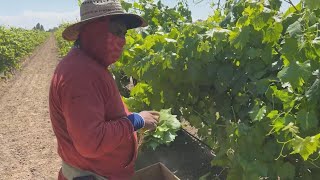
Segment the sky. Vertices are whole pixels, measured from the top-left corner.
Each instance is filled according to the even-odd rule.
[[[38,23],[42,24],[46,30],[55,27],[64,22],[74,22],[80,19],[79,14],[78,0],[9,0],[11,1],[0,0],[1,5],[0,8],[0,25],[19,27],[30,29],[34,27]],[[194,20],[200,19],[204,19],[213,12],[209,4],[210,0],[204,0],[200,3],[193,3],[200,0],[188,0],[190,8]],[[172,6],[176,4],[176,0],[162,0],[166,5]],[[284,2],[282,9],[287,9],[289,5]],[[292,2],[296,4],[300,0],[292,0]]]

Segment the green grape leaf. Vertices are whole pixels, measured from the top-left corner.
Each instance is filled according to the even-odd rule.
[[[295,125],[293,122],[290,122],[289,124],[282,129],[282,131],[288,131],[295,135],[296,134],[300,133],[299,132],[299,128],[296,126]]]
[[[166,132],[164,135],[163,139],[165,143],[169,143],[174,141],[176,137],[176,135],[171,133],[172,132]]]
[[[281,53],[291,62],[293,62],[297,60],[297,53],[300,51],[296,51],[299,49],[298,42],[299,41],[295,38],[288,38],[283,41],[282,42],[282,46]]]
[[[295,22],[288,27],[287,31],[291,37],[295,37],[296,35],[300,35],[302,32],[302,28],[301,23],[299,20]]]
[[[260,109],[260,103],[257,102],[252,110],[252,111],[249,112],[250,117],[252,121],[260,121],[265,117],[266,111],[266,106],[262,106]]]
[[[294,6],[296,7],[290,6],[286,11],[283,16],[283,17],[287,17],[293,13],[295,13],[297,10],[300,11],[302,10],[302,2],[301,2],[296,5]]]
[[[171,113],[171,109],[167,109],[165,110],[161,110],[160,113],[160,122],[164,122],[164,123],[168,128],[172,130],[176,130],[180,129],[181,125],[179,121],[176,117],[177,117],[176,115],[172,115]]]
[[[243,16],[239,18],[237,22],[236,26],[240,28],[247,26],[250,24],[250,20],[249,20],[248,16]]]
[[[283,27],[281,23],[273,23],[275,24],[267,28],[268,29],[264,31],[264,37],[263,42],[272,43],[272,44],[277,43],[281,36],[282,30],[283,32]]]
[[[273,86],[271,86],[271,88],[273,91],[273,95],[281,101],[283,102],[283,107],[285,110],[289,109],[293,107],[295,102],[295,96],[291,93],[290,93],[286,90],[278,90],[277,87]]]
[[[244,48],[249,41],[250,29],[249,27],[244,27],[240,29],[235,30],[237,31],[232,31],[230,34],[230,40],[231,44],[233,44],[235,48],[242,49]]]
[[[269,64],[273,62],[272,46],[271,45],[267,45],[262,51],[261,54],[261,56],[262,60],[266,63],[264,64]]]
[[[272,123],[272,127],[273,127],[275,132],[279,132],[281,130],[285,127],[285,122],[284,118],[279,118],[275,119]]]
[[[307,7],[311,9],[316,9],[320,8],[320,0],[304,0]]]
[[[140,101],[133,97],[129,97],[129,98],[122,97],[124,103],[127,105],[128,109],[132,112],[139,112],[143,110],[144,108],[144,103]]]
[[[211,48],[211,46],[209,42],[210,41],[206,41],[204,42],[200,42],[198,47],[197,50],[199,52],[201,52],[206,51],[204,52],[209,52]]]
[[[250,57],[252,59],[259,57],[261,55],[262,51],[261,49],[260,49],[251,48],[247,50],[248,57]]]
[[[278,74],[278,78],[283,82],[281,83],[285,83],[289,82],[293,88],[295,88],[303,86],[306,81],[310,78],[312,74],[311,70],[311,66],[309,61],[307,61],[303,63],[297,63],[299,62],[293,63],[295,62],[290,63],[287,67],[284,67]]]
[[[137,84],[134,88],[132,88],[131,92],[131,96],[136,96],[140,94],[144,94],[145,93],[147,88],[149,87],[148,85],[143,83],[141,83]]]
[[[177,118],[176,119],[176,115],[172,115],[171,113],[171,109],[164,109],[160,111],[160,118],[158,126],[156,130],[154,131],[147,131],[144,136],[144,139],[148,139],[149,140],[145,142],[144,146],[150,147],[154,150],[160,145],[167,145],[174,141],[177,135],[176,132],[181,128],[181,124]]]
[[[154,134],[152,136],[156,138],[161,139],[164,135],[164,131],[163,131],[158,128],[157,128],[155,132],[151,134]]]
[[[319,140],[320,136],[315,136],[309,137],[309,136],[305,138],[304,139],[298,136],[297,136],[293,139],[292,139],[291,143],[290,143],[293,149],[293,153],[292,151],[291,154],[300,154],[304,160],[307,160],[311,154],[313,154],[317,149],[320,144],[319,145]]]
[[[279,117],[279,113],[278,110],[274,110],[272,111],[266,116],[272,120],[278,118]]]
[[[282,4],[282,1],[280,0],[271,0],[273,1],[269,1],[270,5],[272,9],[279,10]]]
[[[311,87],[307,90],[306,94],[305,94],[307,98],[310,103],[311,104],[309,105],[314,104],[318,101],[319,101],[320,93],[320,79],[318,78],[317,78]]]
[[[319,121],[315,112],[313,111],[306,111],[304,108],[297,113],[297,121],[300,125],[301,129],[306,131],[310,129],[318,127]]]
[[[255,86],[256,88],[257,93],[260,94],[265,94],[269,87],[270,81],[269,83],[269,79],[261,79],[257,81]]]
[[[132,7],[133,6],[132,3],[125,2],[124,0],[121,0],[121,6],[123,7],[126,12],[128,12]]]

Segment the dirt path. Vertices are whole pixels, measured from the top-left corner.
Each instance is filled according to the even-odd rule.
[[[56,179],[60,163],[60,159],[56,153],[56,141],[51,127],[51,123],[49,118],[48,103],[48,94],[51,77],[58,62],[57,47],[53,36],[41,47],[39,47],[21,72],[12,80],[7,83],[0,86],[0,115],[0,180],[27,180]]]

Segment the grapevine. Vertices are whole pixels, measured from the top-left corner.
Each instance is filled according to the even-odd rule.
[[[10,75],[14,69],[20,68],[21,64],[21,59],[26,56],[32,53],[35,48],[44,42],[44,40],[48,37],[48,33],[36,30],[27,30],[19,28],[8,28],[1,26],[0,27],[0,72],[1,76],[6,77]]]
[[[62,33],[64,30],[68,25],[69,24],[62,24],[62,26],[61,24],[57,30],[56,30],[54,34],[56,38],[58,44],[59,50],[59,55],[62,57],[66,55],[69,51],[73,45],[73,42],[70,42],[63,39],[62,34]]]
[[[173,113],[189,121],[191,125],[198,129],[198,136],[217,152],[211,165],[226,167],[228,179],[242,180],[261,179],[317,179],[320,175],[320,161],[319,157],[320,145],[319,103],[320,93],[319,52],[320,44],[319,30],[320,16],[320,1],[303,0],[296,5],[292,6],[284,13],[280,12],[281,3],[287,2],[278,0],[253,1],[247,0],[229,0],[204,21],[192,21],[188,5],[180,0],[175,8],[169,8],[162,4],[147,0],[142,0],[134,3],[124,3],[127,10],[139,12],[151,25],[147,28],[129,31],[126,38],[127,44],[121,59],[115,65],[114,71],[117,79],[123,79],[122,75],[134,79],[134,86],[126,98],[134,99],[135,111],[147,109],[159,110],[171,108]],[[130,83],[121,81],[123,87]]]

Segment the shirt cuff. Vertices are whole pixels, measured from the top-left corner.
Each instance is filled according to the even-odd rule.
[[[145,121],[140,114],[136,113],[134,113],[130,114],[129,116],[127,116],[130,121],[132,124],[134,128],[134,131],[136,131],[144,127],[145,125]]]

